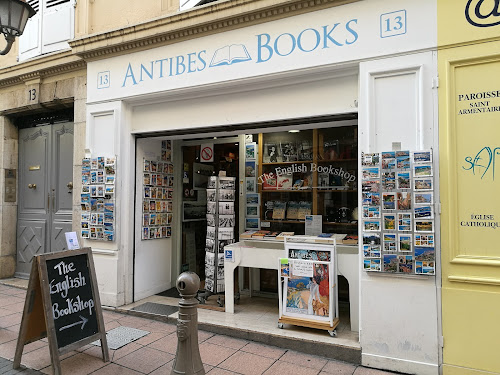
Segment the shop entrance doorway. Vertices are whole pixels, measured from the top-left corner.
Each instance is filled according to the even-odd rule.
[[[207,236],[207,224],[206,217],[207,198],[206,191],[209,176],[218,176],[222,174],[228,177],[235,177],[239,182],[239,142],[237,137],[186,141],[182,146],[183,168],[182,200],[183,206],[182,235],[181,271],[192,271],[197,273],[202,281],[203,288],[205,277],[205,243]],[[238,228],[238,199],[235,199],[235,228]],[[239,187],[236,183],[236,197],[239,196]],[[235,229],[235,241],[237,241],[238,230]],[[211,155],[211,159],[206,157]]]
[[[73,123],[68,122],[51,125],[45,125],[19,130],[19,165],[18,169],[19,179],[18,190],[19,194],[17,226],[17,254],[16,277],[27,278],[30,273],[33,256],[50,252],[57,252],[66,249],[65,232],[71,231],[72,223],[73,159]]]

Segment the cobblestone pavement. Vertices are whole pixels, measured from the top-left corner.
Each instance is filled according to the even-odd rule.
[[[272,346],[199,330],[199,348],[205,372],[210,375],[229,375],[233,374],[254,375],[280,375],[284,374],[305,375],[381,375],[394,373],[377,370]],[[176,325],[108,311],[103,311],[106,331],[122,326],[144,330],[149,334],[118,349],[110,351],[110,363],[103,362],[101,348],[90,344],[61,356],[61,366],[63,374],[80,375],[111,375],[170,374],[175,356],[177,345]],[[52,369],[47,340],[43,339],[29,344],[24,347],[21,363],[24,368],[13,371],[12,367],[25,297],[25,290],[0,284],[0,374],[52,374]]]

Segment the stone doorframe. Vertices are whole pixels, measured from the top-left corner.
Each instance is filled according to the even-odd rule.
[[[2,73],[0,69],[0,279],[14,277],[16,265],[16,231],[18,198],[17,194],[18,170],[18,129],[12,120],[13,117],[34,115],[44,109],[53,110],[59,110],[73,106],[74,112],[73,181],[74,191],[81,191],[81,179],[77,178],[81,173],[81,161],[84,157],[86,122],[86,74],[85,63],[80,62],[69,67],[70,72],[63,72],[59,75],[51,75],[44,78],[39,76],[34,83],[32,79],[28,81],[24,80],[22,76],[2,80]],[[15,170],[16,176],[16,197],[14,202],[5,202],[5,178],[7,170]],[[80,194],[73,194],[73,230],[79,230],[80,220]],[[37,90],[39,101],[34,104],[30,103],[27,94],[34,86]]]

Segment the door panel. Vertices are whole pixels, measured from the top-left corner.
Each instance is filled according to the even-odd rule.
[[[41,126],[35,128],[23,129],[19,130],[19,194],[17,240],[17,260],[16,277],[28,277],[31,269],[31,263],[33,256],[45,253],[62,251],[66,249],[65,232],[71,231],[72,225],[72,195],[73,189],[68,187],[68,183],[73,183],[73,123],[62,123],[61,124]]]
[[[52,164],[54,166],[52,188],[51,194],[54,201],[52,209],[54,212],[54,220],[71,220],[72,214],[72,195],[73,189],[68,187],[68,183],[73,183],[73,124],[63,123],[65,124],[58,124],[53,126],[54,140],[53,150],[54,154],[54,158]]]
[[[33,256],[37,255],[44,254],[46,249],[45,245],[46,239],[45,233],[46,233],[46,221],[30,221],[18,220],[17,237],[17,260],[16,277],[20,277],[25,278],[29,277],[31,269],[31,263]]]
[[[22,129],[19,134],[19,194],[21,198],[19,202],[19,216],[21,218],[27,215],[34,219],[31,215],[36,215],[36,219],[42,220],[46,219],[47,211],[48,184],[47,177],[50,173],[49,169],[50,149],[50,126],[28,129]]]

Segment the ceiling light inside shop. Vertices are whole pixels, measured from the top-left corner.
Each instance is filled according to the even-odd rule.
[[[297,133],[301,131],[299,130],[290,130],[287,132],[292,133]]]

